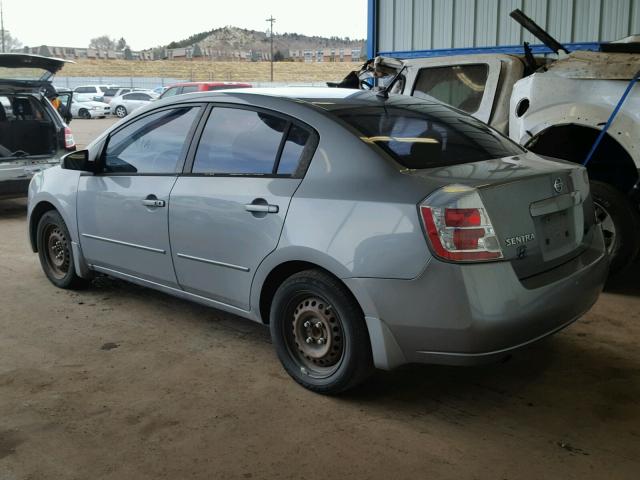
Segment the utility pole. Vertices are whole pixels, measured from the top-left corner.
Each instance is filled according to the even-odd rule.
[[[2,1],[0,0],[0,23],[1,35],[2,49],[2,53],[5,53],[5,34],[3,18],[3,8]]]
[[[273,24],[276,20],[271,14],[270,16],[266,21],[270,23],[270,78],[272,83],[274,78],[273,73],[273,58],[274,54],[273,49]]]

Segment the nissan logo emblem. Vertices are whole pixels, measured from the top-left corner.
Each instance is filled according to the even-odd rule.
[[[556,192],[561,193],[564,187],[564,184],[561,178],[556,178],[553,185]]]

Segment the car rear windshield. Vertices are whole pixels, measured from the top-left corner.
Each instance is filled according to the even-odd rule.
[[[333,111],[334,114],[354,128],[364,142],[379,146],[388,153],[399,163],[406,168],[419,169],[480,161],[511,156],[523,153],[523,149],[515,143],[476,119],[440,104],[409,104],[400,106],[396,105],[353,108]]]

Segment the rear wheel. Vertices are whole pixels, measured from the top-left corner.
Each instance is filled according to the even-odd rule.
[[[630,203],[625,196],[612,186],[602,182],[592,181],[591,187],[596,217],[602,228],[606,247],[611,262],[610,271],[612,276],[621,272],[632,263],[640,247],[640,219]]]
[[[42,268],[48,279],[59,288],[72,289],[82,288],[88,284],[88,280],[78,277],[75,271],[73,254],[69,232],[60,214],[56,210],[44,213],[38,224],[37,231],[37,244],[39,257]]]
[[[79,110],[79,114],[80,118],[85,119],[90,119],[91,117],[91,115],[88,110],[84,109]]]
[[[117,107],[116,106],[115,112],[116,116],[120,118],[123,118],[127,115],[127,111],[125,107],[121,105]]]
[[[320,270],[307,270],[291,276],[277,290],[272,303],[270,318],[271,336],[280,360],[291,377],[304,387],[317,393],[336,394],[354,387],[366,379],[373,369],[369,337],[360,307],[347,290],[338,280]]]

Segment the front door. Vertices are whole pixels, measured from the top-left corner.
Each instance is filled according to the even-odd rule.
[[[181,168],[192,130],[201,108],[186,106],[160,110],[134,120],[115,132],[109,137],[101,161],[104,171],[96,176],[80,176],[77,201],[78,223],[82,251],[88,262],[97,267],[131,275],[165,285],[177,286],[172,264],[168,232],[168,208],[170,193],[177,179],[177,171]]]
[[[274,114],[243,108],[214,107],[204,129],[194,158],[192,172],[178,179],[170,197],[169,226],[173,259],[179,284],[186,291],[243,309],[249,309],[250,288],[255,271],[263,259],[277,246],[291,198],[301,181],[303,167],[313,148],[313,130]]]

